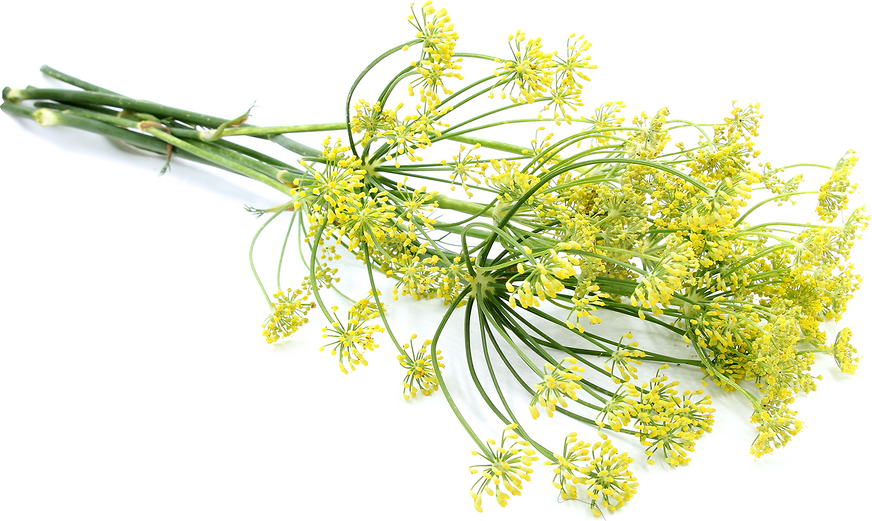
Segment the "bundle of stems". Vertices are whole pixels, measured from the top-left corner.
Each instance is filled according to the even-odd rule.
[[[562,53],[546,52],[540,39],[513,33],[505,57],[455,51],[457,35],[446,12],[425,4],[410,15],[413,37],[384,52],[359,74],[344,101],[345,122],[268,127],[247,124],[249,112],[228,120],[118,94],[45,66],[41,71],[77,89],[4,88],[2,110],[8,114],[97,133],[168,158],[197,161],[259,181],[285,195],[288,201],[272,208],[250,210],[265,221],[251,243],[252,268],[269,307],[262,333],[269,344],[294,334],[314,314],[323,314],[325,344],[343,372],[360,368],[382,332],[397,351],[406,399],[440,390],[477,447],[471,496],[479,512],[486,494],[505,507],[509,494],[519,495],[536,459],[552,466],[561,498],[584,498],[595,514],[622,507],[637,491],[628,453],[619,453],[610,436],[638,439],[652,465],[659,457],[674,467],[688,463],[697,439],[715,423],[711,398],[701,390],[681,390],[665,375],[670,363],[698,367],[702,380],[747,397],[758,432],[750,451],[760,457],[787,443],[803,426],[790,406],[796,395],[816,389],[811,367],[819,354],[831,356],[843,372],[853,373],[858,361],[848,328],[830,340],[820,324],[841,318],[860,281],[848,258],[869,217],[860,209],[848,213],[849,175],[857,160],[852,150],[831,165],[797,164],[780,167],[756,163],[760,106],[734,106],[721,123],[701,124],[671,117],[666,109],[624,120],[621,101],[605,103],[585,117],[576,113],[591,64],[585,39],[571,34]],[[440,339],[453,316],[462,315],[464,351],[450,351],[450,362],[466,359],[469,377],[486,405],[506,425],[499,442],[479,436],[467,422],[445,384]],[[395,279],[394,298],[442,299],[447,307],[442,321],[419,347],[394,335],[374,272]],[[593,428],[602,439],[591,445],[571,432],[562,447],[545,447],[522,427],[542,413],[565,415]],[[272,291],[254,270],[253,252],[260,233],[281,215],[291,215]],[[597,324],[618,315],[644,321],[676,336],[685,347],[682,352],[665,352],[630,333],[612,339],[597,333]],[[816,198],[819,223],[753,222],[758,209],[804,197]],[[346,296],[341,290],[336,260],[347,251],[366,266],[370,289],[367,295]],[[355,93],[370,71],[403,52],[410,64],[396,72],[375,99],[359,99]],[[281,264],[293,231],[308,274],[290,290],[281,284]],[[238,143],[235,137],[269,141],[281,147],[283,160]],[[796,167],[827,171],[827,180],[821,186],[806,187]],[[287,135],[335,131],[316,149]],[[513,410],[509,390],[528,393],[529,410]],[[324,303],[328,290],[348,302],[343,312]],[[483,71],[467,80],[459,71],[470,63]],[[650,363],[654,377],[641,382],[637,368]],[[511,139],[492,136],[509,128]]]

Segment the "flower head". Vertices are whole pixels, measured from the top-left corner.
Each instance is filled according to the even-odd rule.
[[[637,378],[637,369],[634,365],[641,365],[643,361],[639,360],[647,355],[642,351],[619,348],[614,350],[605,364],[605,369],[611,373],[613,379],[617,383]],[[639,343],[633,342],[628,347],[637,347]],[[617,376],[616,371],[620,373],[620,378]],[[630,333],[628,338],[633,338]]]
[[[433,360],[427,352],[427,347],[433,342],[426,340],[420,350],[416,351],[413,342],[417,335],[413,335],[410,343],[403,346],[408,353],[397,357],[401,366],[407,371],[403,384],[404,388],[403,393],[406,400],[416,396],[419,389],[426,397],[438,389],[438,380],[434,371]],[[441,351],[436,351],[437,362],[443,369]]]
[[[387,130],[390,126],[389,114],[382,111],[381,103],[377,102],[373,105],[362,99],[354,106],[356,114],[352,119],[352,132],[356,134],[361,132],[364,134],[361,142],[364,146],[380,132]]]
[[[636,419],[635,425],[638,429],[637,436],[644,447],[649,464],[654,464],[654,455],[661,450],[666,462],[673,466],[689,463],[691,459],[686,455],[695,450],[695,440],[699,438],[703,432],[711,431],[711,426],[714,422],[713,409],[708,407],[712,400],[700,390],[681,393],[675,389],[677,381],[669,382],[666,375],[661,375],[659,369],[657,374],[647,383],[637,388],[632,394],[636,397],[633,414]],[[663,365],[661,370],[669,366]]]
[[[272,312],[263,323],[263,335],[268,343],[273,343],[294,333],[308,321],[306,315],[316,304],[307,301],[309,294],[300,289],[292,291],[288,288],[287,292],[280,290],[273,295],[277,300]]]
[[[487,162],[480,162],[481,156],[477,154],[473,155],[473,151],[477,150],[482,147],[479,143],[468,150],[465,145],[460,145],[459,153],[453,157],[453,162],[449,163],[445,160],[442,160],[442,164],[452,168],[451,177],[451,190],[455,190],[455,184],[460,183],[465,193],[472,199],[473,194],[469,187],[468,181],[473,181],[477,186],[481,184],[481,178],[484,174],[487,168]]]
[[[518,428],[518,424],[509,424],[503,431],[499,447],[494,440],[487,440],[486,452],[482,454],[476,451],[472,452],[474,456],[481,456],[488,462],[484,464],[470,466],[471,474],[481,474],[470,490],[476,510],[482,513],[482,492],[495,497],[500,506],[505,507],[510,496],[503,489],[514,495],[519,496],[523,487],[522,480],[530,482],[530,474],[534,471],[530,466],[534,460],[538,460],[534,450],[529,447],[529,442],[520,439],[514,430]]]
[[[545,364],[546,374],[543,381],[535,386],[536,391],[530,404],[529,408],[534,420],[539,417],[538,405],[545,407],[548,416],[552,417],[558,403],[563,407],[569,406],[565,398],[576,399],[576,391],[582,387],[578,383],[583,377],[577,373],[585,370],[577,365],[577,361],[568,357],[555,367],[550,364]]]
[[[841,210],[846,209],[848,204],[848,194],[853,194],[858,185],[850,183],[849,176],[858,159],[853,150],[849,150],[844,157],[838,161],[829,180],[821,186],[817,211],[820,218],[826,222],[832,222]]]
[[[395,274],[400,280],[395,284],[394,299],[398,299],[401,291],[403,296],[410,295],[416,300],[431,298],[437,294],[440,283],[440,270],[437,264],[439,258],[435,256],[423,259],[419,256],[404,251],[401,255],[392,259],[392,263],[395,267],[389,274]]]
[[[733,108],[730,115],[724,120],[727,127],[727,133],[728,137],[742,137],[748,142],[753,137],[757,137],[760,121],[764,117],[759,111],[760,107],[759,103],[749,105],[745,108],[736,107],[736,100],[732,100]]]
[[[509,89],[509,98],[516,103],[533,103],[535,99],[547,93],[554,74],[554,67],[553,55],[542,51],[541,38],[527,40],[525,33],[519,31],[514,35],[509,36],[509,43],[514,57],[510,60],[503,61],[501,67],[495,71],[495,76],[501,77],[500,83],[504,85],[503,90],[503,97],[506,96],[506,84]],[[517,98],[512,95],[516,86],[521,95]]]
[[[519,276],[524,276],[523,281],[515,292],[515,286],[506,285],[512,294],[509,298],[510,305],[515,306],[516,299],[522,307],[539,306],[539,301],[543,301],[549,298],[555,298],[565,287],[561,280],[577,275],[572,261],[578,261],[573,256],[560,255],[553,249],[544,252],[534,259],[534,263],[522,262],[517,263],[517,271]],[[529,250],[528,255],[533,252]]]
[[[390,229],[390,221],[395,215],[396,206],[390,204],[388,195],[384,193],[376,193],[371,196],[362,192],[346,199],[342,205],[338,207],[336,213],[339,226],[338,234],[349,238],[349,249],[354,250],[362,241],[372,248],[378,242],[383,241]]]
[[[444,85],[444,78],[463,79],[461,75],[455,71],[461,69],[462,58],[455,57],[454,48],[459,37],[451,23],[451,19],[444,8],[436,10],[428,0],[420,10],[420,15],[414,11],[414,3],[412,13],[408,18],[409,22],[417,29],[416,37],[421,39],[422,47],[420,58],[411,64],[420,76],[409,84],[409,93],[414,95],[414,89],[419,87],[422,101],[439,104],[438,91],[440,87],[445,94],[452,94],[451,90]]]
[[[589,129],[598,131],[600,135],[596,136],[596,142],[600,145],[607,145],[612,141],[611,137],[615,135],[614,129],[620,127],[626,119],[620,116],[621,110],[627,106],[621,101],[616,102],[606,102],[596,109],[592,118],[593,123]]]
[[[854,374],[858,365],[857,349],[851,345],[850,341],[852,337],[852,332],[850,328],[845,328],[838,333],[837,337],[832,349],[833,356],[840,370],[845,373]]]
[[[339,354],[339,366],[343,373],[348,374],[346,363],[353,371],[358,364],[369,365],[362,353],[368,350],[373,350],[379,345],[374,341],[373,334],[384,331],[380,325],[367,325],[366,322],[379,315],[379,311],[371,300],[367,298],[360,301],[349,309],[346,324],[341,323],[336,313],[337,307],[333,308],[335,320],[331,325],[323,328],[323,337],[336,339],[321,348],[322,352],[325,348],[332,347],[331,355]]]
[[[634,117],[633,122],[638,128],[631,136],[626,145],[628,153],[631,157],[645,159],[652,159],[657,157],[664,149],[670,138],[667,129],[665,128],[666,118],[669,114],[668,109],[664,107],[659,110],[652,119],[644,112],[639,116]]]
[[[619,455],[609,439],[592,445],[576,439],[576,433],[570,433],[566,438],[562,455],[553,454],[558,462],[546,462],[545,465],[556,465],[553,485],[560,490],[561,499],[579,499],[579,488],[587,487],[587,497],[590,501],[591,512],[597,517],[602,514],[601,507],[613,512],[622,507],[635,495],[638,484],[628,466],[634,461],[625,453]]]
[[[361,161],[355,157],[346,155],[350,148],[342,145],[341,139],[337,140],[334,146],[329,137],[323,142],[324,150],[322,157],[324,167],[322,171],[317,170],[306,162],[301,162],[309,175],[305,177],[297,178],[294,182],[293,194],[299,196],[301,201],[314,211],[312,212],[326,218],[327,222],[332,222],[335,218],[336,208],[343,204],[356,198],[358,189],[363,187],[363,178],[365,171],[359,168]]]
[[[634,413],[634,402],[631,397],[633,388],[627,389],[621,384],[612,395],[602,406],[600,412],[596,418],[596,422],[601,430],[607,423],[611,429],[616,432],[625,426],[629,424]]]
[[[555,77],[555,83],[558,85],[564,85],[572,88],[575,92],[580,92],[583,86],[582,81],[591,81],[590,77],[585,74],[584,70],[596,69],[598,67],[590,63],[591,56],[586,55],[586,51],[590,49],[592,44],[584,39],[584,35],[577,35],[574,33],[567,38],[567,45],[566,58],[555,54],[554,59],[556,72]]]
[[[399,156],[405,155],[411,162],[424,160],[419,156],[415,155],[416,150],[427,148],[432,144],[429,133],[432,127],[432,122],[429,114],[425,114],[426,118],[416,117],[408,114],[401,119],[397,114],[404,104],[400,103],[395,110],[388,113],[384,128],[377,133],[375,137],[385,139],[390,147],[390,152],[385,156],[385,160],[389,161],[393,160],[397,169],[401,166],[399,162]]]
[[[751,447],[751,452],[756,458],[773,452],[775,448],[779,448],[789,442],[792,437],[801,431],[803,423],[795,418],[796,412],[783,405],[776,406],[764,406],[751,416],[752,423],[758,424],[758,435]]]

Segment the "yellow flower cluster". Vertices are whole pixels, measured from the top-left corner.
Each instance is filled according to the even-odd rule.
[[[757,376],[759,387],[765,391],[763,398],[763,404],[793,403],[795,393],[800,391],[808,393],[816,388],[814,378],[809,373],[810,366],[814,363],[814,353],[807,351],[798,351],[796,345],[800,341],[801,330],[794,316],[799,310],[791,309],[778,316],[758,330],[758,336],[753,340],[750,351],[751,358],[748,364],[749,371]]]
[[[538,409],[540,405],[544,407],[548,416],[552,417],[558,403],[564,408],[568,406],[567,398],[576,400],[576,391],[582,389],[578,382],[582,380],[582,376],[576,373],[584,372],[584,368],[578,367],[576,359],[566,358],[556,366],[549,364],[545,364],[544,368],[547,373],[541,383],[535,385],[535,392],[529,406],[530,413],[534,419],[538,419],[540,414]]]
[[[467,151],[465,145],[460,145],[459,153],[453,157],[453,162],[449,163],[444,159],[440,162],[444,165],[452,168],[450,180],[451,190],[455,190],[455,185],[458,181],[467,195],[472,198],[473,194],[469,186],[468,181],[472,181],[477,185],[481,184],[481,178],[484,174],[487,168],[487,162],[480,162],[481,156],[477,154],[473,156],[473,151],[477,150],[481,148],[481,144],[476,144]]]
[[[596,418],[596,423],[600,429],[604,428],[607,424],[615,432],[619,431],[630,423],[635,412],[634,408],[636,403],[631,397],[637,392],[632,388],[627,389],[624,385],[619,385],[612,395],[602,406],[600,412]]]
[[[613,381],[617,384],[637,378],[637,366],[642,366],[642,359],[647,355],[639,350],[632,350],[620,348],[613,351],[604,365],[605,368],[612,376]],[[638,342],[629,343],[629,347],[638,347]],[[628,333],[627,338],[632,338],[632,333]],[[620,373],[620,377],[616,374],[616,370]]]
[[[537,97],[545,95],[548,91],[555,73],[553,55],[542,51],[541,37],[527,40],[525,33],[519,31],[515,34],[509,36],[509,45],[512,52],[513,58],[502,62],[500,67],[494,71],[494,75],[501,78],[500,84],[504,84],[501,96],[506,97],[506,88],[508,87],[508,96],[514,103],[533,103]],[[519,91],[519,98],[512,95],[516,86]]]
[[[751,452],[756,458],[773,452],[775,448],[779,448],[786,444],[790,439],[801,431],[803,423],[795,418],[796,412],[783,405],[777,406],[763,406],[751,416],[751,422],[758,424],[758,434],[751,447]]]
[[[391,220],[395,215],[396,206],[392,205],[387,194],[373,189],[370,194],[363,192],[358,193],[348,198],[336,208],[337,234],[349,238],[348,250],[355,250],[361,242],[365,242],[370,248],[384,240],[390,227]],[[375,197],[370,197],[371,193]]]
[[[396,115],[404,104],[400,103],[396,109],[390,112],[383,129],[379,130],[375,137],[385,139],[392,148],[396,157],[390,153],[384,156],[386,161],[394,160],[396,167],[400,168],[399,156],[405,155],[411,162],[424,160],[419,156],[415,155],[416,150],[426,148],[432,145],[429,134],[431,123],[429,117],[425,118],[416,117],[408,114],[401,119]]]
[[[403,395],[406,400],[414,398],[419,390],[426,396],[438,390],[438,380],[434,371],[432,359],[427,352],[427,348],[433,341],[427,339],[420,350],[416,351],[414,345],[414,340],[418,335],[412,335],[410,343],[403,346],[406,353],[397,356],[400,364],[407,372],[403,385]],[[441,351],[437,351],[437,362],[441,368],[445,367],[442,361]]]
[[[560,256],[556,250],[551,249],[539,255],[534,264],[519,262],[516,266],[518,277],[526,275],[518,289],[507,280],[506,287],[511,294],[509,298],[509,303],[513,308],[517,301],[522,307],[539,306],[539,301],[544,301],[548,298],[555,298],[559,292],[566,288],[560,280],[574,276],[576,272],[573,263],[579,263],[575,256]],[[528,256],[534,253],[528,247],[524,247]]]
[[[381,103],[377,102],[372,104],[361,98],[354,106],[356,113],[352,120],[352,132],[355,134],[363,133],[361,140],[361,145],[366,145],[379,133],[389,128],[392,120],[392,114],[388,111],[382,111]]]
[[[613,142],[613,137],[617,135],[615,129],[620,128],[625,120],[625,118],[620,116],[621,110],[627,107],[622,101],[606,102],[596,108],[591,118],[591,124],[589,128],[597,132],[594,138],[596,144],[606,146]],[[583,142],[579,141],[578,146],[580,147]],[[591,148],[595,144],[591,143]]]
[[[634,116],[633,123],[638,129],[632,133],[626,144],[628,157],[642,159],[654,159],[663,151],[670,139],[668,131],[664,126],[669,112],[666,107],[659,109],[653,118],[648,116],[644,111],[640,116]]]
[[[408,18],[409,22],[418,30],[416,37],[422,40],[422,47],[420,59],[411,63],[421,77],[409,84],[410,95],[414,95],[414,89],[420,87],[421,101],[439,105],[438,89],[442,89],[445,94],[452,94],[451,90],[447,89],[444,84],[444,78],[455,78],[459,80],[463,79],[461,75],[455,71],[461,69],[460,63],[462,59],[454,56],[454,48],[459,37],[451,23],[451,19],[444,8],[438,10],[432,6],[432,2],[426,1],[420,11],[420,19],[413,6],[412,14]]]
[[[714,419],[710,396],[704,395],[702,390],[692,391],[687,390],[682,393],[675,389],[679,382],[675,381],[669,382],[667,377],[658,371],[655,377],[645,384],[630,391],[635,398],[632,404],[636,427],[638,431],[636,435],[645,449],[649,464],[654,464],[654,455],[661,450],[667,463],[676,466],[689,463],[691,459],[686,454],[695,450],[695,441],[705,432],[710,432]],[[669,366],[664,364],[661,370]]]
[[[689,243],[683,243],[672,248],[664,254],[659,263],[647,274],[642,277],[631,298],[631,305],[640,306],[639,317],[644,320],[643,308],[652,310],[656,314],[662,314],[663,310],[671,301],[674,293],[681,290],[684,281],[695,267],[696,261]]]
[[[263,323],[263,335],[268,343],[273,343],[294,333],[308,321],[306,315],[316,304],[307,301],[310,293],[299,289],[292,291],[288,288],[287,292],[280,290],[273,295],[277,301],[273,308],[272,312]]]
[[[535,185],[539,183],[540,178],[536,175],[523,170],[519,161],[515,161],[503,159],[494,159],[488,164],[493,171],[485,180],[487,185],[498,192],[501,203],[508,206],[520,199]],[[539,206],[540,202],[535,195],[525,203],[524,211]]]
[[[586,499],[590,499],[591,512],[598,517],[602,514],[602,508],[614,512],[625,505],[636,493],[638,484],[628,466],[634,461],[625,453],[620,454],[608,439],[596,443],[592,446],[586,442],[577,440],[577,434],[573,432],[566,437],[562,455],[554,454],[556,462],[546,461],[544,465],[553,465],[555,474],[552,482],[560,491],[561,499],[579,499],[579,488],[587,488]]]
[[[736,107],[737,100],[732,100],[733,109],[728,117],[724,119],[727,129],[727,136],[731,138],[734,137],[743,137],[746,141],[750,141],[752,136],[757,138],[760,122],[763,116],[759,111],[760,107],[759,103],[752,104],[744,108]]]
[[[523,487],[522,480],[530,482],[530,475],[533,471],[531,466],[538,458],[528,442],[520,438],[513,430],[518,428],[518,424],[509,424],[504,428],[499,446],[491,439],[487,440],[486,452],[472,451],[473,456],[481,456],[488,462],[484,464],[470,466],[470,473],[481,475],[471,488],[470,493],[474,501],[474,506],[478,512],[482,512],[482,506],[483,493],[495,497],[500,506],[505,507],[510,496],[503,489],[514,495],[519,496]]]
[[[837,163],[829,180],[821,186],[817,208],[817,212],[821,219],[827,222],[832,222],[840,211],[847,209],[848,201],[848,195],[855,192],[857,185],[850,183],[849,176],[858,159],[853,150],[849,150],[843,158]]]
[[[444,299],[445,305],[450,305],[470,282],[470,278],[464,265],[461,257],[457,256],[453,260],[452,264],[440,268],[441,274],[438,287],[436,291],[436,297]],[[465,305],[461,301],[460,306]]]
[[[420,156],[416,155],[416,151],[427,148],[432,145],[431,136],[437,137],[441,134],[437,127],[447,125],[441,122],[441,117],[451,109],[451,107],[439,107],[433,104],[417,105],[415,114],[398,115],[405,104],[399,103],[395,109],[386,109],[378,102],[371,104],[362,98],[354,106],[356,113],[352,120],[351,128],[353,133],[358,134],[363,133],[361,144],[368,145],[376,139],[384,139],[390,148],[384,156],[384,161],[394,161],[396,168],[400,167],[400,157],[404,156],[413,162],[423,160]]]
[[[379,346],[373,339],[373,334],[385,331],[380,325],[369,325],[365,323],[378,316],[379,311],[373,302],[368,298],[359,301],[348,310],[347,324],[343,324],[336,315],[337,307],[333,307],[334,323],[322,329],[324,338],[331,338],[335,339],[319,349],[331,348],[331,355],[339,354],[339,366],[343,373],[348,374],[346,363],[354,371],[358,364],[369,365],[362,353],[368,350],[373,350]]]
[[[857,353],[857,349],[851,345],[850,341],[853,335],[850,328],[845,328],[839,332],[832,348],[832,353],[840,370],[845,373],[854,374],[857,368],[858,360]]]
[[[439,192],[429,193],[425,185],[419,188],[410,189],[406,184],[407,178],[402,181],[397,183],[398,196],[396,202],[400,209],[397,215],[399,225],[406,226],[412,231],[419,226],[423,226],[429,229],[433,229],[432,225],[436,222],[429,215],[435,210],[438,205],[434,200]]]
[[[395,274],[400,279],[395,286],[393,299],[398,300],[401,287],[403,296],[410,295],[416,300],[433,298],[440,287],[440,269],[437,265],[439,259],[435,256],[422,260],[420,256],[404,252],[400,257],[393,259],[393,268],[389,275]]]
[[[323,143],[324,150],[322,157],[324,164],[323,170],[317,170],[304,161],[300,161],[310,176],[295,179],[292,188],[291,194],[299,198],[294,208],[299,208],[304,204],[312,211],[311,215],[318,215],[320,219],[326,218],[327,223],[332,222],[335,217],[335,209],[347,201],[354,199],[357,190],[363,187],[363,176],[366,172],[358,168],[361,164],[360,160],[352,156],[345,155],[351,148],[342,145],[341,138],[334,146],[328,137]]]
[[[561,115],[570,125],[574,117],[567,112],[567,108],[575,112],[583,104],[581,100],[582,80],[587,81],[592,80],[584,73],[585,69],[597,69],[596,65],[589,64],[591,57],[583,54],[590,48],[592,44],[583,39],[584,35],[577,36],[574,32],[568,37],[566,56],[553,55],[553,61],[556,72],[554,76],[554,83],[550,90],[550,100],[547,100],[542,110],[544,112],[554,107],[553,117],[556,121]]]
[[[602,323],[602,319],[592,313],[605,304],[600,298],[608,298],[608,294],[599,293],[599,287],[595,284],[591,283],[587,285],[580,283],[576,285],[575,295],[571,298],[572,307],[565,323],[570,330],[575,330],[581,333],[585,332],[585,328],[578,323],[581,318],[588,318],[591,325]]]

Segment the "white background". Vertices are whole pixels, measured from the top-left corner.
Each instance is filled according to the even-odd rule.
[[[473,445],[440,394],[405,402],[400,391],[403,374],[388,343],[371,355],[369,367],[345,377],[329,354],[320,352],[320,320],[278,346],[266,346],[259,335],[267,307],[247,266],[248,244],[260,223],[242,210],[244,204],[261,207],[282,201],[275,193],[229,174],[176,161],[168,174],[158,178],[162,158],[131,152],[100,137],[65,128],[45,128],[3,115],[0,119],[3,176],[0,207],[0,519],[99,519],[528,518],[575,519],[588,516],[586,504],[558,504],[548,470],[537,464],[533,482],[505,510],[486,500],[484,515],[475,514],[468,493]],[[458,50],[504,55],[506,37],[520,28],[543,38],[547,50],[560,48],[569,32],[583,32],[593,44],[594,81],[585,88],[586,111],[607,100],[625,100],[628,115],[668,105],[674,117],[714,123],[729,113],[731,99],[763,104],[762,159],[781,164],[804,162],[834,163],[850,147],[862,157],[853,179],[862,183],[854,204],[869,202],[870,129],[868,8],[860,2],[445,2],[461,36]],[[261,125],[341,121],[347,89],[361,68],[384,50],[413,36],[404,2],[257,3],[155,2],[144,4],[69,2],[5,10],[0,81],[13,87],[59,85],[37,71],[43,63],[122,93],[224,117],[235,117],[257,100],[253,123]],[[823,356],[814,370],[825,377],[816,392],[795,402],[807,429],[784,449],[756,462],[747,452],[754,435],[745,403],[712,389],[719,412],[714,432],[701,438],[690,467],[644,466],[635,440],[615,440],[638,459],[639,494],[615,518],[838,518],[867,507],[870,368],[866,359],[854,377],[845,377]],[[465,377],[461,339],[455,331],[445,339],[446,376],[464,411],[483,437],[497,436],[499,427],[483,410]],[[443,310],[439,303],[403,301],[389,308],[400,335],[431,335]],[[856,347],[868,353],[870,289],[860,291],[843,323],[854,327]],[[553,448],[573,426],[543,416],[532,431]],[[256,253],[269,283],[282,232],[277,227]],[[858,246],[857,270],[869,278],[869,239]],[[285,267],[285,285],[296,285],[301,264],[295,259]],[[350,266],[343,287],[355,293],[362,271]],[[697,386],[699,372],[687,371],[683,383]],[[595,433],[579,428],[580,436],[593,442]],[[300,138],[317,147],[321,136]],[[792,218],[802,221],[814,218],[807,211]]]

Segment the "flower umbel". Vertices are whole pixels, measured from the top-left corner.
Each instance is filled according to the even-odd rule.
[[[400,364],[407,372],[403,385],[403,395],[406,400],[414,398],[419,390],[426,396],[431,394],[438,389],[438,380],[434,372],[432,359],[427,351],[427,347],[432,343],[427,339],[420,350],[416,351],[414,345],[414,340],[418,335],[413,335],[410,343],[403,346],[409,353],[397,356]],[[437,360],[439,367],[444,368],[442,361],[441,351],[437,351]]]
[[[789,442],[791,438],[801,431],[803,423],[795,418],[796,412],[783,405],[778,406],[764,406],[750,417],[752,422],[758,424],[758,435],[751,447],[751,452],[756,458],[773,452],[775,448],[779,448]]]
[[[635,495],[638,484],[628,466],[634,461],[625,453],[620,454],[609,439],[591,445],[583,441],[577,441],[577,433],[571,433],[566,437],[562,456],[554,453],[557,463],[546,461],[545,465],[556,465],[553,485],[560,490],[561,499],[580,499],[578,489],[587,486],[586,499],[590,499],[591,512],[598,517],[603,514],[601,508],[607,508],[611,513],[624,506]]]
[[[499,447],[493,439],[487,440],[486,450],[483,454],[477,451],[472,451],[473,456],[480,456],[488,461],[484,464],[470,466],[471,474],[481,474],[470,490],[476,510],[482,513],[482,493],[486,493],[491,496],[495,496],[499,505],[505,507],[510,496],[502,490],[505,489],[513,495],[519,496],[523,487],[522,480],[530,482],[530,475],[534,470],[529,466],[538,459],[533,449],[529,448],[529,442],[521,439],[513,430],[518,428],[518,424],[509,424],[503,431]]]
[[[833,356],[840,370],[845,373],[854,374],[858,366],[859,359],[856,355],[857,349],[851,345],[850,341],[853,335],[851,328],[846,328],[838,333],[832,350]]]
[[[566,358],[557,365],[545,364],[544,368],[547,372],[543,381],[535,386],[535,392],[529,408],[534,420],[539,417],[538,405],[544,406],[548,416],[552,418],[557,405],[564,407],[569,406],[565,398],[576,399],[576,391],[582,388],[578,382],[583,379],[579,373],[585,370],[577,365],[577,361],[571,358]]]
[[[299,289],[292,291],[288,288],[287,292],[280,289],[274,296],[277,300],[272,312],[263,323],[263,335],[268,343],[273,343],[282,338],[288,337],[295,332],[307,322],[306,314],[316,305],[307,301],[309,294]]]
[[[510,99],[516,103],[533,103],[537,97],[542,96],[547,93],[554,74],[554,67],[553,55],[542,51],[541,37],[527,40],[525,33],[520,31],[509,37],[509,43],[514,58],[503,62],[501,67],[495,71],[495,76],[503,76],[502,81],[508,85]],[[521,94],[516,98],[512,94],[516,86]],[[503,87],[503,97],[506,97],[506,87]]]
[[[323,328],[323,338],[334,338],[335,340],[320,348],[323,352],[325,348],[332,347],[331,355],[339,354],[339,366],[343,373],[347,374],[346,361],[351,369],[355,370],[357,365],[362,364],[366,367],[368,363],[362,353],[367,350],[374,350],[378,345],[373,338],[373,334],[385,331],[380,325],[367,325],[366,322],[379,315],[378,311],[373,302],[367,298],[359,301],[349,309],[346,325],[341,322],[336,314],[338,307],[332,308],[335,320],[330,326]]]

